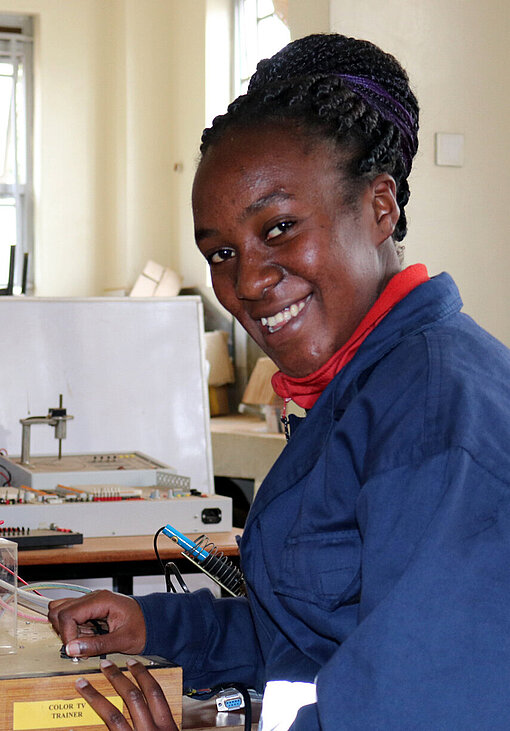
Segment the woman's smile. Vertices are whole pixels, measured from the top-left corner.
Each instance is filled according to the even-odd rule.
[[[267,317],[261,317],[260,321],[263,327],[266,327],[270,334],[274,333],[280,330],[292,320],[298,317],[305,307],[311,296],[310,294],[307,298],[293,303],[289,306],[286,306],[274,315],[270,315]]]

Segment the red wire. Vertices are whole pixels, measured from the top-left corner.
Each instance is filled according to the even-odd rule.
[[[11,479],[4,471],[0,469],[0,473],[5,479],[7,483],[8,484],[3,486],[10,486]]]
[[[28,582],[24,580],[17,574],[1,563],[0,564],[0,568],[2,568],[7,571],[11,575],[16,577],[18,581],[27,586],[29,586]],[[39,596],[43,596],[39,591],[35,590],[34,589],[34,593],[38,594]]]

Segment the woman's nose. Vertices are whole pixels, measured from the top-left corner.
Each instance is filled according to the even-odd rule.
[[[281,280],[282,276],[281,269],[264,254],[252,254],[248,256],[239,256],[238,263],[236,286],[236,293],[239,299],[255,300],[263,297],[266,290],[274,286]]]

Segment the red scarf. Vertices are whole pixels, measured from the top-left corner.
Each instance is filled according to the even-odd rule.
[[[397,273],[389,282],[379,297],[346,343],[322,366],[318,370],[303,378],[290,377],[279,371],[272,376],[272,385],[275,392],[286,401],[293,400],[296,404],[305,409],[310,409],[315,403],[325,388],[341,369],[352,359],[363,342],[395,305],[399,302],[416,287],[429,279],[426,267],[422,264],[415,264]]]

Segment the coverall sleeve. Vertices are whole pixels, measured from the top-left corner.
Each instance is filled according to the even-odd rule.
[[[510,492],[509,479],[483,464],[483,456],[455,446],[416,465],[408,465],[374,477],[364,485],[359,502],[359,524],[363,539],[361,596],[358,625],[319,672],[317,678],[317,703],[300,709],[291,731],[307,731],[443,729],[454,730],[508,729],[510,714]]]
[[[142,609],[146,625],[147,639],[143,654],[163,656],[183,668],[184,687],[203,688],[234,680],[254,688],[260,688],[262,684],[263,666],[261,655],[248,602],[243,598],[215,598],[207,588],[187,594],[158,593],[135,597]]]

